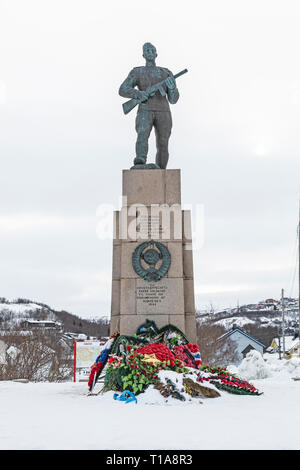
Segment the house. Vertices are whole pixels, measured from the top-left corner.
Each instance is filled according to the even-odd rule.
[[[24,320],[22,323],[22,327],[29,328],[27,329],[38,328],[45,328],[60,329],[62,328],[62,324],[59,322],[47,320],[39,320],[27,319],[29,320]]]
[[[236,360],[232,363],[238,366],[243,359],[250,350],[254,349],[258,351],[262,356],[266,346],[255,338],[250,335],[244,331],[240,328],[234,326],[231,331],[226,333],[217,339],[218,342],[225,341],[228,345],[228,341],[232,342],[236,351]]]
[[[297,337],[297,339],[294,342],[291,348],[288,350],[285,358],[288,359],[292,359],[290,358],[295,357],[300,358],[300,342]]]
[[[299,338],[292,335],[290,336],[285,336],[285,348],[286,354],[285,358],[287,359],[291,359],[293,357],[300,357],[300,343]],[[275,353],[279,352],[279,338],[277,337],[272,339],[271,345],[267,348],[267,352],[271,353]],[[280,349],[282,353],[283,351],[283,340],[281,336],[280,338]]]

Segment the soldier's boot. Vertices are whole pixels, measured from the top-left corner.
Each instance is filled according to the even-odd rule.
[[[143,164],[142,165],[146,163],[146,157],[136,157],[134,160],[134,165],[139,165]]]

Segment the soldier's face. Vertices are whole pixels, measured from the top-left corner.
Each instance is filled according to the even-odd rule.
[[[149,46],[145,46],[145,48],[143,50],[143,57],[147,60],[153,60],[157,57],[156,48],[150,45]]]

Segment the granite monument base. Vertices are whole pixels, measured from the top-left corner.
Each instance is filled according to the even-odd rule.
[[[196,342],[196,331],[191,223],[191,213],[181,209],[181,191],[180,170],[141,169],[137,170],[123,170],[122,208],[114,213],[113,269],[112,276],[111,319],[111,334],[117,331],[125,335],[134,335],[138,327],[148,319],[153,320],[159,328],[171,323],[180,329],[191,342]]]

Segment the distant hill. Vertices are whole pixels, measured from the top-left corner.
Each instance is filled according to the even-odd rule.
[[[272,326],[277,327],[281,325],[282,319],[281,300],[269,299],[255,304],[250,304],[220,311],[202,312],[197,312],[197,316],[199,323],[211,320],[227,329],[231,329],[235,323],[238,327],[242,327],[247,324],[256,324],[265,327]],[[287,328],[296,329],[298,328],[298,318],[299,313],[298,300],[290,298],[284,298],[285,308],[285,323]]]
[[[223,311],[197,312],[197,319],[199,331],[201,332],[201,326],[210,325],[218,326],[227,331],[235,327],[239,327],[247,332],[263,343],[268,346],[273,338],[282,334],[282,321],[281,300],[272,299],[268,299],[254,304],[243,305],[235,308],[222,310]],[[298,333],[299,325],[299,313],[298,300],[291,298],[284,298],[285,308],[285,334],[290,335],[294,335]]]
[[[56,322],[61,325],[61,330],[65,333],[84,334],[90,337],[95,337],[99,338],[109,335],[109,320],[105,317],[101,317],[97,319],[85,319],[64,310],[58,311],[43,303],[32,300],[21,298],[14,300],[9,300],[0,296],[0,331],[11,329],[18,327],[26,320],[44,320]],[[213,325],[227,331],[237,326],[241,328],[268,346],[273,338],[281,334],[281,325],[282,319],[281,304],[281,300],[267,299],[257,303],[244,305],[230,309],[226,309],[221,311],[199,312],[196,313],[199,333],[204,325]],[[292,335],[298,333],[298,300],[291,298],[285,298],[285,317],[286,335]]]
[[[27,299],[20,298],[12,301],[0,296],[0,330],[12,329],[17,327],[20,328],[26,320],[40,320],[56,322],[58,327],[60,326],[62,331],[78,334],[83,334],[94,337],[101,337],[109,335],[109,321],[104,317],[97,319],[84,319],[72,313],[63,310],[59,311],[53,309],[46,304]]]

